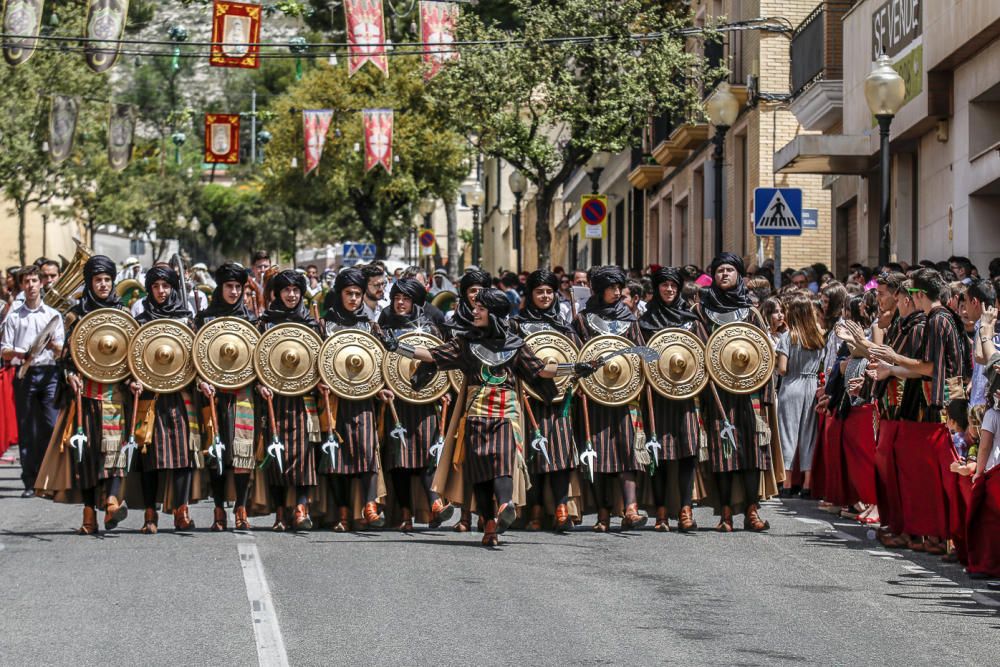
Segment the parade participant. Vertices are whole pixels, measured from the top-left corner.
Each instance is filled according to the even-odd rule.
[[[379,446],[376,426],[374,402],[372,398],[354,400],[330,396],[331,412],[335,424],[331,426],[341,444],[333,466],[328,459],[322,462],[321,471],[328,475],[338,517],[332,528],[337,532],[349,530],[352,484],[356,479],[360,484],[364,504],[360,516],[368,526],[377,528],[384,526],[385,518],[379,507],[379,467],[378,454]],[[362,270],[348,267],[338,274],[328,300],[330,307],[327,313],[327,333],[331,334],[344,329],[356,329],[378,335],[378,326],[367,318],[363,299],[372,279],[366,277]]]
[[[627,405],[615,406],[591,404],[589,410],[592,439],[597,456],[593,464],[595,497],[598,505],[598,517],[594,527],[594,532],[607,532],[609,528],[612,503],[610,480],[615,477],[619,479],[624,512],[621,526],[623,531],[643,527],[649,518],[637,508],[637,473],[644,470],[649,455],[638,441],[642,427],[640,410],[637,401]],[[590,269],[586,275],[593,294],[575,320],[576,331],[584,342],[596,336],[611,334],[622,336],[637,345],[643,344],[637,318],[623,301],[623,291],[627,283],[626,271],[617,266],[598,266]]]
[[[449,426],[449,437],[432,487],[443,495],[446,488],[456,488],[455,494],[462,495],[465,480],[473,484],[477,512],[485,519],[483,546],[499,545],[498,535],[507,529],[516,516],[515,491],[524,489],[521,424],[517,386],[518,380],[531,384],[544,396],[553,397],[556,391],[552,378],[559,374],[591,374],[594,365],[545,363],[524,346],[523,340],[512,331],[509,324],[510,302],[500,290],[488,288],[477,293],[472,311],[471,327],[456,330],[455,339],[431,350],[402,343],[390,336],[385,341],[388,350],[432,364],[437,371],[462,370],[466,377],[463,403],[452,417],[452,424],[464,423],[462,438],[453,438],[453,426]],[[450,478],[454,465],[464,460],[464,468],[456,472],[454,484]]]
[[[554,528],[561,532],[572,530],[573,524],[569,511],[571,472],[574,468],[575,445],[572,418],[569,409],[570,395],[563,399],[566,403],[545,402],[525,396],[541,434],[548,442],[545,453],[533,452],[528,464],[534,482],[529,496],[530,512],[529,530],[540,530],[542,526],[544,491],[547,482],[552,494],[554,503]],[[525,285],[526,293],[525,307],[514,320],[522,337],[540,331],[554,331],[567,337],[579,348],[580,338],[562,317],[557,296],[559,281],[554,273],[546,269],[540,269],[529,274]]]
[[[655,423],[662,438],[662,449],[658,452],[654,476],[652,481],[657,510],[655,529],[662,532],[669,532],[668,499],[679,495],[678,529],[683,533],[697,529],[693,516],[694,481],[702,431],[699,418],[699,399],[671,400],[649,389],[652,402],[653,418],[649,423]],[[664,329],[678,328],[691,332],[703,342],[708,339],[703,325],[680,294],[685,281],[680,271],[673,267],[660,267],[652,275],[653,297],[639,322],[643,336],[648,340]],[[677,490],[670,488],[672,476],[667,473],[667,463],[677,462]]]
[[[173,517],[175,530],[191,530],[196,526],[190,517],[188,504],[190,499],[194,467],[200,467],[200,441],[197,432],[197,417],[190,394],[187,390],[164,394],[145,390],[139,382],[133,379],[129,384],[133,393],[140,396],[139,420],[143,421],[147,411],[142,407],[152,404],[153,419],[151,441],[143,444],[141,457],[143,502],[145,507],[144,524],[140,532],[154,535],[158,530],[157,502],[159,490],[160,471],[170,471],[173,488]],[[190,325],[190,310],[179,288],[179,276],[173,269],[163,265],[156,265],[145,274],[145,287],[147,295],[142,302],[143,309],[135,319],[141,325],[157,320],[168,319]]]
[[[283,533],[287,528],[285,507],[290,487],[294,489],[293,529],[305,531],[312,529],[312,520],[309,513],[309,494],[317,482],[314,448],[311,443],[319,440],[319,426],[310,427],[306,396],[287,396],[276,394],[262,384],[257,384],[257,391],[263,399],[272,401],[276,423],[268,424],[268,429],[284,444],[282,466],[272,461],[266,471],[266,478],[275,510],[275,521],[271,530]],[[264,332],[280,324],[291,323],[303,324],[321,334],[320,324],[309,315],[302,298],[306,288],[305,276],[293,270],[283,270],[271,278],[268,288],[271,299],[270,304],[258,323],[259,329]],[[308,396],[314,402],[315,396]]]
[[[64,330],[60,314],[42,301],[40,273],[36,266],[27,266],[18,271],[18,282],[24,298],[23,303],[11,309],[3,324],[3,341],[0,350],[3,360],[17,367],[27,363],[31,364],[22,378],[15,376],[13,385],[18,428],[18,438],[24,490],[21,495],[25,498],[33,496],[36,477],[55,425],[58,411],[55,402],[59,376],[56,360],[61,353],[64,340]],[[49,343],[32,358],[29,354],[38,337],[54,318],[59,321]]]
[[[75,462],[74,480],[81,492],[83,505],[83,522],[78,532],[83,535],[97,533],[97,487],[101,481],[105,484],[105,530],[111,530],[127,517],[127,507],[121,492],[125,463],[121,454],[121,428],[124,417],[123,398],[119,385],[108,385],[85,379],[78,372],[67,348],[63,358],[67,383],[74,394],[80,396],[79,408],[82,412],[82,425],[87,439],[82,456],[70,455],[71,460]],[[80,318],[96,310],[106,308],[125,310],[114,290],[116,267],[113,261],[102,255],[95,255],[86,262],[83,269],[84,279],[84,290],[81,298],[67,316],[67,338],[71,337],[74,329]]]
[[[741,481],[744,495],[744,529],[758,532],[767,530],[770,524],[759,516],[761,472],[771,468],[771,444],[763,442],[768,422],[768,411],[773,401],[773,382],[769,381],[762,389],[752,395],[734,394],[721,387],[716,387],[726,416],[720,415],[713,397],[706,401],[705,410],[711,466],[714,473],[720,509],[720,521],[715,530],[722,532],[733,531],[734,490]],[[745,271],[743,259],[727,251],[716,257],[711,264],[711,284],[701,290],[700,301],[693,310],[709,334],[722,325],[733,322],[744,322],[767,332],[768,328],[752,304],[743,280]],[[725,441],[722,432],[724,419],[728,419],[735,431],[730,441]]]
[[[452,517],[455,507],[443,501],[431,488],[434,470],[429,464],[429,450],[437,440],[442,428],[436,406],[432,404],[420,405],[401,401],[396,404],[397,415],[406,431],[408,440],[405,447],[394,441],[389,443],[393,451],[390,468],[396,500],[400,507],[402,516],[399,528],[404,531],[412,530],[414,504],[411,496],[412,478],[418,477],[426,494],[431,516],[429,527],[436,528]],[[440,338],[442,334],[427,316],[425,309],[426,291],[421,281],[404,277],[395,282],[390,291],[390,305],[382,311],[378,324],[380,329],[397,337],[411,331],[422,331]],[[447,394],[442,400],[448,402]]]
[[[207,400],[217,402],[214,413],[219,423],[214,425],[224,448],[224,469],[232,472],[236,496],[233,515],[236,530],[250,530],[247,509],[251,473],[254,465],[254,408],[250,386],[236,390],[221,390],[200,379],[197,386]],[[219,265],[214,274],[215,282],[211,303],[195,317],[195,331],[216,319],[223,317],[235,317],[256,324],[256,317],[248,310],[244,297],[244,286],[249,278],[249,271],[237,262]],[[226,475],[215,465],[210,467],[212,493],[215,506],[211,531],[220,532],[227,528],[225,505]]]

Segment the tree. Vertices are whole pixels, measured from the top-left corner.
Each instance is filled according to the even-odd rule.
[[[349,79],[345,66],[332,67],[322,63],[310,71],[270,108],[276,119],[267,126],[273,134],[263,172],[265,194],[286,204],[290,212],[298,211],[305,230],[291,223],[315,243],[351,240],[370,240],[376,244],[378,257],[384,257],[388,247],[406,237],[418,200],[427,193],[445,199],[453,197],[467,170],[467,146],[463,138],[454,132],[444,115],[435,111],[422,79],[422,64],[414,57],[397,57],[392,60],[390,78],[368,66]],[[363,164],[361,110],[365,108],[390,108],[394,110],[394,153],[397,158],[389,175],[380,166],[366,173]],[[333,109],[334,116],[319,170],[304,178],[302,167],[303,154],[302,109]],[[294,157],[298,166],[291,166]]]
[[[484,154],[503,159],[521,172],[536,186],[536,236],[539,267],[551,265],[551,212],[553,199],[567,180],[599,150],[617,152],[629,145],[651,115],[670,108],[683,118],[699,113],[701,83],[710,73],[701,58],[685,49],[685,38],[678,32],[685,24],[685,16],[671,3],[654,3],[643,0],[510,0],[521,27],[511,31],[488,23],[472,12],[464,12],[459,25],[459,41],[491,41],[491,45],[469,46],[434,80],[431,90],[443,112],[457,123],[457,129],[477,138],[477,146]]]

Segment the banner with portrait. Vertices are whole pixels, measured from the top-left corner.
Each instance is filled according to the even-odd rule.
[[[43,11],[44,0],[7,0],[4,7],[3,22],[3,32],[6,36],[3,40],[3,53],[5,61],[12,66],[23,64],[33,55],[40,31]]]
[[[112,104],[110,108],[108,132],[108,159],[110,167],[115,171],[123,171],[131,161],[134,143],[134,133],[136,121],[135,109],[129,104]]]
[[[429,80],[436,76],[447,61],[457,59],[459,55],[454,44],[459,11],[458,5],[453,2],[422,0],[420,4],[420,37],[424,45],[422,57],[426,67],[424,74],[425,80]]]
[[[213,10],[212,42],[210,64],[217,67],[259,68],[259,40],[261,24],[261,5],[255,4],[215,0]]]
[[[369,171],[378,165],[383,166],[387,173],[392,174],[393,152],[393,124],[394,118],[392,109],[367,109],[363,112],[363,119],[365,146],[365,172]]]
[[[89,68],[95,72],[102,73],[112,68],[118,60],[122,39],[126,25],[129,5],[129,0],[88,0],[86,31],[85,59]]]
[[[333,117],[333,110],[303,110],[304,149],[305,153],[304,168],[304,176],[319,168],[327,134]]]
[[[49,121],[49,136],[48,140],[50,160],[55,164],[62,164],[72,153],[80,103],[79,99],[70,96],[56,95],[52,97]]]
[[[239,141],[240,119],[239,114],[205,114],[205,149],[204,162],[211,164],[236,164],[239,160]]]
[[[384,18],[382,0],[344,0],[348,49],[348,73],[350,77],[359,70],[366,62],[370,62],[388,76],[388,61],[385,44],[387,40],[384,27]]]

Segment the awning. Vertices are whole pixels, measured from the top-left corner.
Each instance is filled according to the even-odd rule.
[[[774,156],[774,173],[791,174],[868,174],[877,167],[878,151],[873,149],[871,137],[862,135],[820,135],[800,135],[777,151]]]

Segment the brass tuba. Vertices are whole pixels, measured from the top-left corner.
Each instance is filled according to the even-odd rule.
[[[442,290],[435,295],[431,301],[432,304],[444,313],[450,312],[454,306],[455,302],[458,298],[457,294],[449,290]]]
[[[143,299],[146,295],[143,284],[134,278],[131,278],[120,281],[115,287],[115,292],[126,307],[130,307],[135,301]]]
[[[83,267],[92,255],[93,251],[77,240],[77,247],[75,255],[55,283],[48,286],[43,297],[43,302],[58,311],[63,315],[67,314],[75,303],[75,295],[83,287],[84,281]]]

